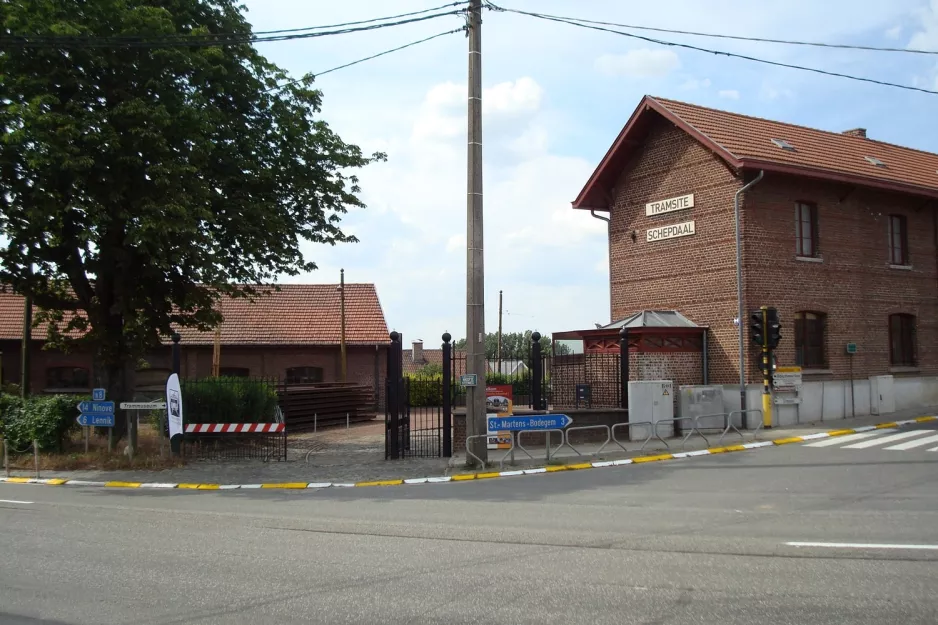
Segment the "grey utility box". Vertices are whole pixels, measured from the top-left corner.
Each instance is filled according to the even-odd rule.
[[[695,385],[681,385],[679,389],[678,411],[679,417],[706,417],[699,420],[699,425],[702,430],[722,430],[725,426],[723,395],[723,386]],[[683,429],[689,430],[692,425],[691,421],[684,421],[681,425]],[[719,415],[712,417],[708,415]]]
[[[630,423],[645,421],[657,422],[674,418],[674,399],[673,382],[669,380],[656,380],[652,381],[628,381],[628,406]],[[674,436],[673,422],[658,426],[658,434],[662,437]],[[641,428],[634,428],[633,436],[641,435]]]

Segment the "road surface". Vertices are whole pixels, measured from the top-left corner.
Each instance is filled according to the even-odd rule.
[[[938,433],[919,426],[920,434],[857,447],[875,436],[819,447],[808,443],[663,463],[463,483],[314,491],[159,492],[0,484],[0,623],[39,625],[307,623],[339,624],[507,624],[581,623],[594,625],[665,624],[930,624],[938,623],[938,453],[928,445],[893,448]]]

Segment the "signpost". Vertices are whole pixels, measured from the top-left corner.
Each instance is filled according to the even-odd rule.
[[[81,413],[76,419],[79,425],[86,427],[115,427],[115,414],[95,414]]]
[[[473,387],[477,386],[477,380],[478,382],[477,374],[466,374],[460,375],[460,385],[467,387]]]
[[[166,409],[167,404],[164,402],[157,401],[153,402],[122,402],[119,407],[123,410],[161,410]]]
[[[493,431],[545,430],[562,429],[572,424],[574,420],[565,414],[548,414],[544,415],[534,415],[503,417],[496,417],[492,416],[488,417],[488,430]]]
[[[849,369],[851,392],[851,407],[852,417],[855,417],[855,396],[854,385],[853,362],[853,356],[857,354],[858,349],[856,343],[846,343],[846,353],[849,357],[848,359],[850,364]]]
[[[77,406],[78,410],[83,414],[96,415],[114,415],[115,405],[113,401],[82,401]]]
[[[777,367],[773,375],[773,385],[776,391],[785,390],[799,390],[803,384],[802,375],[802,369],[798,366],[790,367]]]
[[[102,388],[94,388],[92,394],[92,399],[95,401],[104,401],[106,398],[106,389]]]

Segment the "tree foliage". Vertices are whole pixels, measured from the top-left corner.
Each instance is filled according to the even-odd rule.
[[[533,342],[532,331],[503,333],[501,341],[501,358],[506,360],[513,359],[528,361],[530,357],[531,346]],[[498,359],[498,332],[486,333],[485,342],[486,358],[490,360]],[[552,340],[549,336],[542,335],[539,341],[544,355],[551,353]],[[466,339],[460,339],[455,342],[455,348],[459,350],[466,350]],[[557,346],[564,348],[566,346]]]
[[[302,243],[333,244],[356,241],[340,229],[340,219],[349,207],[363,207],[354,171],[384,155],[365,156],[357,146],[345,143],[319,116],[322,95],[310,78],[278,88],[289,77],[247,43],[210,47],[59,46],[7,47],[0,52],[0,224],[6,242],[0,253],[0,281],[20,294],[29,294],[42,310],[36,321],[57,321],[49,339],[60,345],[76,340],[94,349],[113,400],[123,396],[120,379],[138,356],[181,325],[210,329],[220,319],[214,305],[220,296],[253,297],[280,275],[294,275],[317,268],[301,251]],[[96,0],[89,2],[14,0],[3,3],[0,33],[7,35],[133,36],[144,38],[216,33],[251,34],[251,26],[233,0]]]

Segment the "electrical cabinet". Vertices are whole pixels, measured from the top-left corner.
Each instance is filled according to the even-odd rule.
[[[888,414],[895,411],[894,379],[892,375],[870,376],[871,402],[871,414],[876,415]]]
[[[630,422],[650,421],[654,423],[674,419],[674,391],[673,382],[669,380],[655,380],[653,381],[628,381],[628,406]],[[658,426],[658,434],[662,437],[674,436],[673,420],[668,423]],[[637,436],[641,434],[641,430],[637,429],[633,435]]]

